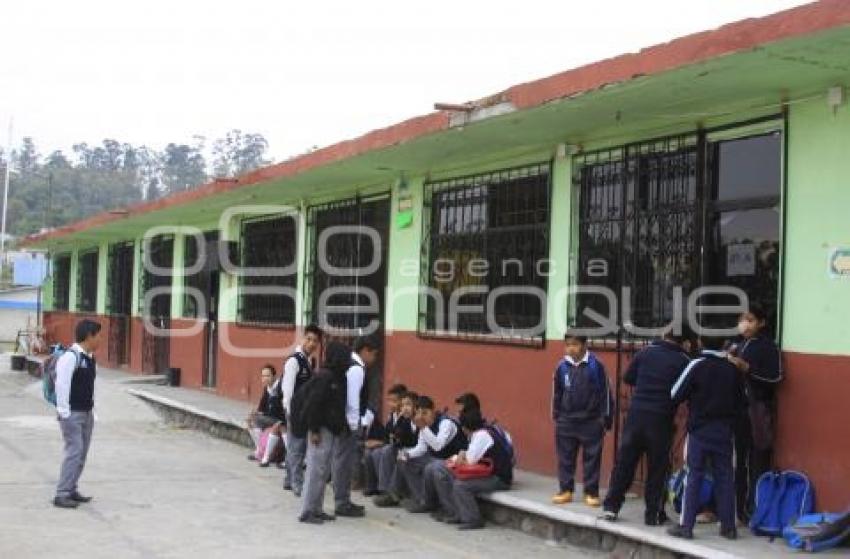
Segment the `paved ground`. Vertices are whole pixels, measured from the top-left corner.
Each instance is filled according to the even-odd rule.
[[[587,557],[589,552],[558,547],[510,529],[492,528],[472,534],[458,532],[420,515],[370,508],[366,520],[342,520],[320,527],[306,526],[295,521],[300,502],[280,489],[280,475],[276,469],[263,470],[245,461],[245,452],[236,445],[192,432],[163,427],[147,405],[127,394],[116,376],[103,375],[97,384],[97,416],[92,453],[80,489],[95,496],[93,503],[72,511],[55,509],[50,503],[59,463],[61,440],[52,410],[40,399],[40,386],[24,374],[10,371],[8,354],[0,355],[0,557],[26,558],[51,556],[96,558],[223,557],[344,557],[384,555],[419,557]]]

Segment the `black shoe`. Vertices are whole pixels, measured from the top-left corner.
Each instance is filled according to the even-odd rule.
[[[56,496],[53,501],[54,506],[60,508],[73,509],[79,507],[79,502],[75,501],[70,497],[62,497]]]
[[[444,522],[446,515],[443,511],[439,510],[437,510],[432,512],[431,511],[430,515],[432,519],[438,522]]]
[[[434,508],[421,503],[416,503],[414,502],[405,507],[408,512],[414,514],[419,514],[426,513],[434,511]]]
[[[400,503],[399,499],[391,493],[385,493],[375,497],[373,500],[373,504],[377,507],[382,508],[397,507]]]
[[[737,540],[737,530],[734,526],[730,528],[720,528],[719,535],[724,538],[730,540]]]
[[[483,529],[485,525],[483,521],[476,521],[478,522],[463,523],[458,526],[458,530],[464,531],[471,530],[476,530]]]
[[[267,468],[270,466],[270,462],[260,462],[259,465],[262,468]]]
[[[692,530],[684,527],[680,525],[675,525],[667,529],[667,534],[671,536],[688,540],[693,539],[693,535]]]
[[[363,507],[359,507],[351,503],[335,508],[335,512],[336,516],[341,517],[357,518],[365,516],[365,510]]]
[[[599,517],[600,519],[605,520],[609,522],[615,522],[618,517],[618,513],[611,510],[605,509]]]
[[[380,490],[374,489],[367,489],[363,493],[365,497],[373,497],[381,494]]]
[[[70,499],[78,503],[87,503],[91,501],[92,497],[88,496],[84,496],[77,492],[75,492],[71,494]]]
[[[299,522],[309,524],[320,525],[324,523],[324,521],[321,517],[316,514],[312,513],[308,513],[300,516],[299,518]]]
[[[330,515],[324,512],[321,512],[314,514],[323,521],[335,521],[336,517],[332,515]]]
[[[294,490],[291,484],[292,483],[284,483],[283,488],[283,490],[290,491]]]
[[[645,513],[645,526],[660,526],[665,524],[669,519],[664,511],[661,511],[657,513]]]

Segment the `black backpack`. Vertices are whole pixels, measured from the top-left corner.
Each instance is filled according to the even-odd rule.
[[[297,389],[294,393],[290,402],[289,419],[288,431],[296,438],[306,438],[308,430],[307,419],[310,397],[316,382],[317,375],[314,375]]]

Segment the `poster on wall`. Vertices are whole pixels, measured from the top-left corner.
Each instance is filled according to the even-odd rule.
[[[846,247],[834,248],[830,251],[828,259],[828,272],[831,277],[837,279],[850,279],[850,248]]]
[[[756,268],[756,248],[754,244],[750,243],[744,244],[730,244],[727,248],[727,254],[726,273],[727,277],[740,276],[751,276],[755,274]]]

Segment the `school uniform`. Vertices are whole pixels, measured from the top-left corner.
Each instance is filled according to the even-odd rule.
[[[395,463],[394,449],[392,443],[392,434],[398,421],[401,417],[398,412],[392,412],[384,425],[380,426],[377,422],[373,422],[366,437],[367,441],[381,440],[383,444],[377,447],[366,449],[365,456],[366,486],[366,491],[372,493],[380,491],[379,486],[379,480],[383,472],[384,477],[391,476],[391,472],[381,470],[387,468],[388,463]]]
[[[584,494],[588,496],[598,496],[603,442],[606,429],[610,428],[613,417],[613,399],[604,367],[591,352],[587,352],[579,362],[565,355],[555,370],[553,382],[552,416],[555,423],[555,440],[558,459],[559,483],[561,492],[574,491],[576,462],[580,446],[583,454]]]
[[[636,468],[642,456],[647,456],[648,468],[645,490],[645,520],[650,523],[658,523],[663,511],[664,487],[668,471],[669,455],[673,433],[673,420],[676,407],[671,398],[671,390],[690,360],[677,344],[663,339],[652,343],[634,356],[624,376],[624,382],[634,387],[622,436],[604,505],[604,510],[618,513],[622,507],[626,494],[633,482]]]
[[[736,464],[735,471],[737,508],[739,517],[746,522],[754,509],[755,487],[760,476],[771,469],[772,463],[776,408],[775,393],[777,385],[783,379],[783,372],[780,352],[774,341],[766,336],[758,336],[747,340],[738,339],[734,345],[734,353],[747,362],[750,368],[745,377],[746,402],[744,407],[740,412],[736,426],[735,441]]]
[[[686,458],[688,473],[686,477],[680,525],[688,531],[692,530],[698,513],[699,496],[707,465],[710,461],[714,480],[714,494],[717,514],[723,530],[733,530],[735,526],[735,494],[733,472],[733,442],[735,425],[740,408],[745,398],[741,379],[737,368],[728,361],[725,353],[705,350],[688,365],[671,390],[671,397],[675,403],[688,402],[689,410],[687,425],[688,436]]]
[[[291,425],[291,402],[294,394],[300,390],[309,380],[313,374],[313,367],[302,347],[298,345],[292,355],[286,359],[281,383],[282,387],[282,400],[287,419],[287,423]],[[301,494],[304,482],[304,463],[308,441],[303,437],[296,437],[288,428],[285,436],[286,446],[286,467],[283,485],[287,488],[291,488],[296,496]]]
[[[56,490],[56,497],[60,499],[68,499],[77,494],[77,485],[85,466],[91,443],[94,423],[94,392],[97,366],[93,355],[86,352],[80,345],[75,343],[58,360],[56,366],[56,403],[57,417],[64,443],[64,455]]]
[[[389,444],[377,450],[375,456],[377,475],[377,490],[381,493],[392,492],[399,496],[406,495],[408,491],[399,473],[397,456],[400,451],[413,449],[418,443],[418,430],[410,418],[399,416],[389,436]]]
[[[410,493],[411,497],[416,504],[430,510],[436,508],[437,500],[435,485],[433,478],[438,466],[442,465],[445,461],[467,447],[467,439],[456,420],[439,413],[432,425],[419,431],[417,445],[405,453],[408,459],[397,462],[398,482],[405,484]]]
[[[352,353],[350,366],[346,373],[346,395],[345,416],[348,427],[339,434],[334,452],[332,478],[336,508],[340,509],[351,505],[351,487],[352,479],[359,452],[359,434],[362,416],[366,413],[367,407],[366,378],[366,367],[361,357],[356,353]]]
[[[509,438],[502,440],[502,436],[495,433],[491,427],[485,427],[472,433],[466,453],[466,463],[473,465],[484,459],[490,460],[494,467],[493,475],[483,478],[464,480],[456,479],[443,462],[435,471],[433,479],[440,504],[448,517],[453,518],[464,524],[481,524],[482,518],[476,497],[481,494],[510,489],[513,479],[513,463],[512,454],[507,447],[511,443]]]

